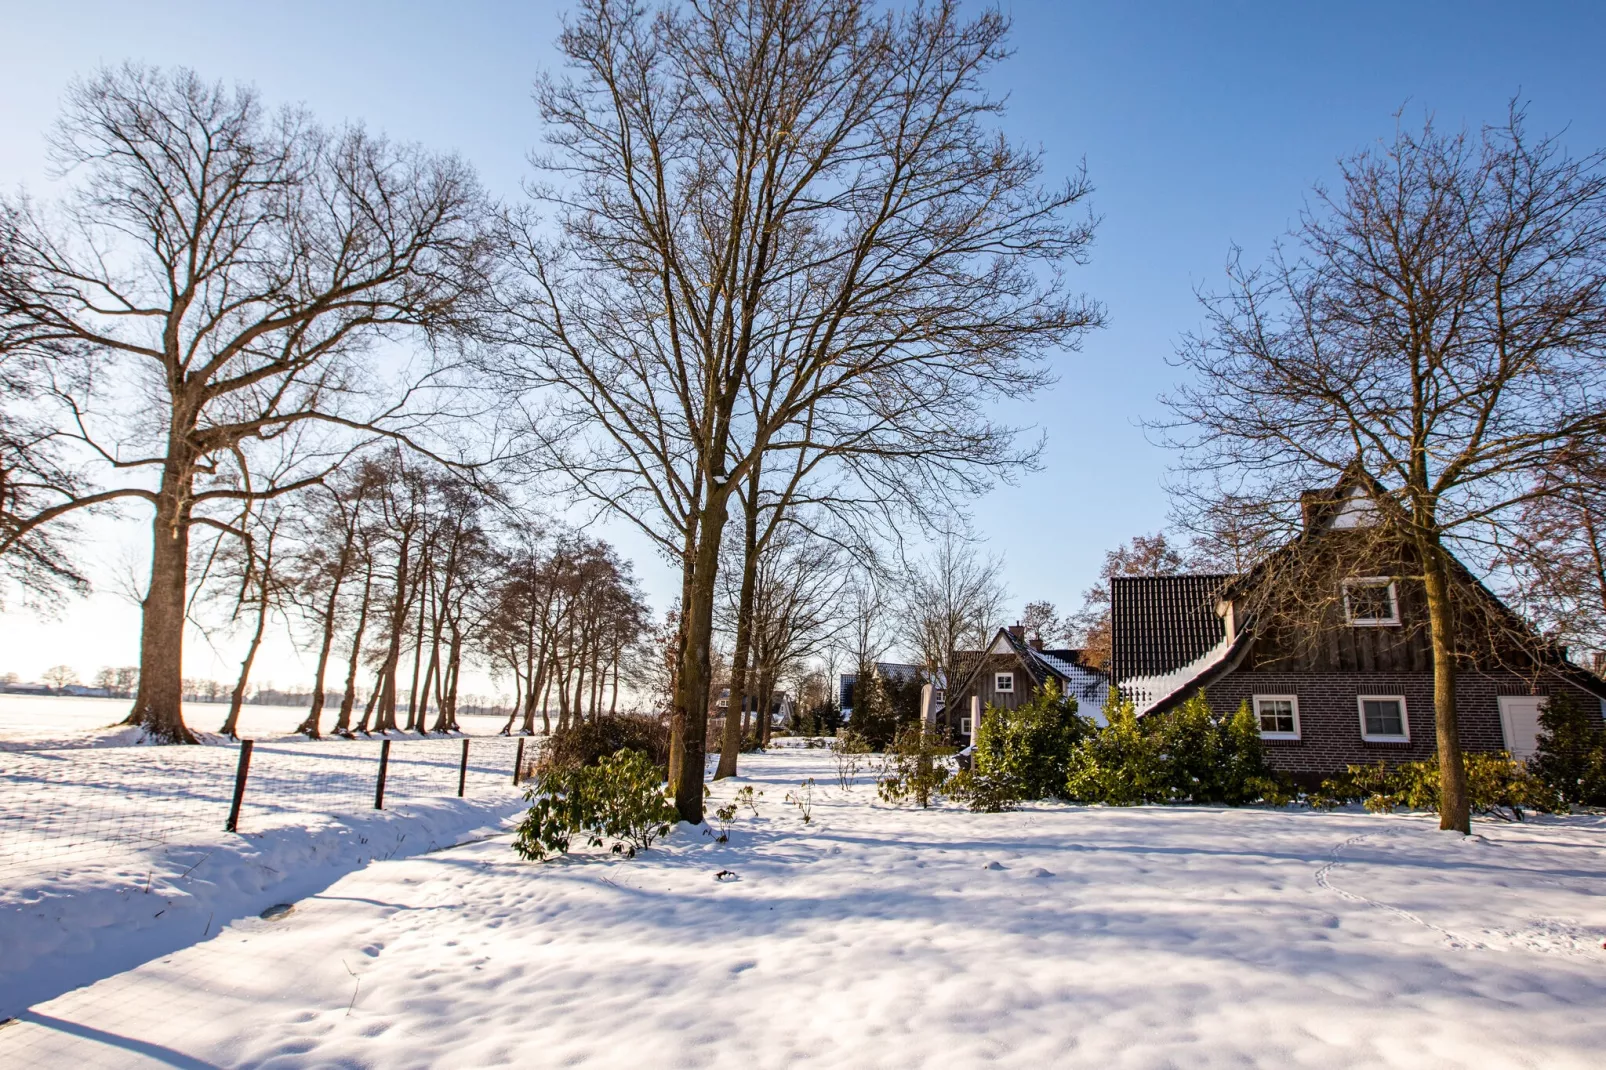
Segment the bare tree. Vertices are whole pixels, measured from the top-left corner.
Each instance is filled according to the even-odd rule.
[[[1180,362],[1195,377],[1169,398],[1189,472],[1207,479],[1229,473],[1259,500],[1297,517],[1300,490],[1334,484],[1336,475],[1355,465],[1368,476],[1381,525],[1414,550],[1431,630],[1443,828],[1469,830],[1469,808],[1456,712],[1456,670],[1471,638],[1459,634],[1452,606],[1452,546],[1475,564],[1516,543],[1501,538],[1528,504],[1547,495],[1542,477],[1569,443],[1602,432],[1606,392],[1606,156],[1570,157],[1555,139],[1530,137],[1515,107],[1506,123],[1474,135],[1399,128],[1392,142],[1344,160],[1337,190],[1320,189],[1291,239],[1296,253],[1277,252],[1261,270],[1231,264],[1227,294],[1206,300],[1210,329],[1181,346]]]
[[[237,623],[243,615],[250,619],[250,635],[226,718],[219,730],[222,735],[235,738],[255,659],[260,649],[269,619],[277,610],[282,612],[291,584],[283,572],[283,561],[277,551],[287,514],[275,504],[266,504],[262,512],[244,519],[240,526],[245,536],[238,540],[228,537],[229,549],[226,553],[237,561],[238,582],[231,619]]]
[[[1606,445],[1598,438],[1571,443],[1558,453],[1554,464],[1540,476],[1538,495],[1521,507],[1516,521],[1497,533],[1504,543],[1495,565],[1510,578],[1504,585],[1510,602],[1526,611],[1543,633],[1574,650],[1593,653],[1592,668],[1606,675],[1606,563]]]
[[[1253,496],[1217,487],[1207,494],[1197,496],[1188,489],[1176,495],[1173,502],[1172,517],[1179,530],[1191,536],[1185,554],[1187,568],[1195,571],[1223,574],[1243,574],[1259,562],[1290,534],[1285,516],[1278,516],[1275,508]]]
[[[1001,577],[1002,564],[997,558],[982,557],[974,546],[953,533],[945,533],[926,557],[909,563],[902,577],[899,609],[901,640],[931,675],[952,683],[961,675],[960,652],[983,650],[1003,616],[1008,594]]]
[[[326,689],[327,673],[336,638],[345,615],[343,599],[349,600],[348,583],[362,572],[365,586],[358,612],[365,628],[372,573],[367,561],[365,532],[380,489],[377,482],[382,470],[364,462],[309,494],[306,511],[311,532],[288,570],[291,574],[290,597],[300,599],[302,615],[313,624],[318,641],[310,710],[296,732],[319,739]],[[336,731],[348,729],[350,707],[343,702],[346,718]],[[353,642],[360,646],[360,631]]]
[[[677,805],[684,820],[700,820],[715,581],[731,498],[760,457],[771,451],[861,441],[859,456],[923,456],[933,477],[1016,466],[1031,454],[985,415],[988,398],[1029,394],[1048,378],[1038,359],[1098,321],[1096,308],[1066,296],[1054,267],[1083,255],[1092,223],[1066,217],[1088,191],[1082,180],[1044,190],[1038,156],[1009,144],[990,127],[1000,105],[985,96],[980,80],[1002,56],[1007,21],[994,11],[964,23],[949,2],[899,15],[840,0],[795,0],[649,9],[589,0],[558,41],[575,76],[541,83],[537,94],[555,153],[543,163],[553,183],[541,191],[557,211],[558,239],[527,241],[524,284],[511,298],[520,361],[510,373],[547,391],[542,427],[548,456],[582,493],[636,521],[683,568],[680,657],[673,714]],[[755,378],[769,402],[750,407]]]
[[[483,288],[492,247],[484,228],[485,200],[471,171],[457,160],[386,142],[355,127],[328,133],[297,112],[266,113],[253,91],[206,84],[192,72],[125,66],[74,84],[52,148],[55,164],[80,182],[54,215],[18,199],[4,207],[13,220],[12,269],[0,279],[0,348],[48,365],[62,436],[107,476],[101,488],[35,485],[27,514],[9,518],[0,553],[8,556],[44,525],[96,504],[122,500],[147,501],[154,512],[150,586],[143,603],[140,685],[130,719],[163,740],[194,741],[181,716],[181,668],[190,529],[228,523],[212,510],[291,491],[320,480],[342,453],[341,434],[422,434],[428,417],[423,400],[447,369],[432,359],[397,391],[385,390],[373,344],[418,329],[436,336],[457,326],[470,298]],[[335,441],[305,434],[300,464],[267,481],[253,460],[255,448],[303,425],[320,428]]]
[[[1072,626],[1069,621],[1061,617],[1054,603],[1044,600],[1028,602],[1023,609],[1019,621],[1029,638],[1045,645],[1068,641],[1072,633]]]
[[[1173,575],[1183,571],[1186,564],[1183,554],[1173,546],[1163,531],[1150,536],[1138,536],[1106,553],[1099,582],[1084,591],[1082,608],[1073,616],[1071,623],[1087,664],[1108,670],[1111,656],[1111,593],[1108,581],[1115,576],[1154,576]]]
[[[850,575],[844,553],[835,543],[816,537],[797,523],[782,525],[761,550],[752,576],[748,623],[751,639],[752,685],[744,691],[733,683],[726,725],[736,724],[736,732],[727,727],[726,742],[734,735],[739,746],[744,711],[750,705],[755,715],[755,735],[760,746],[768,741],[769,719],[777,682],[790,673],[795,675],[807,660],[824,651],[847,624],[840,608]],[[754,700],[744,705],[743,696]]]
[[[79,682],[78,674],[71,666],[63,665],[57,665],[46,670],[42,676],[43,681],[49,686],[58,691]]]

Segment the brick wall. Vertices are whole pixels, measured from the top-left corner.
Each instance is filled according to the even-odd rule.
[[[1253,695],[1290,694],[1299,696],[1300,740],[1265,740],[1266,756],[1275,769],[1290,773],[1333,773],[1350,764],[1394,763],[1427,759],[1436,753],[1432,673],[1383,674],[1234,672],[1210,685],[1205,695],[1218,714],[1228,714]],[[1600,699],[1555,677],[1543,679],[1536,689],[1523,677],[1464,674],[1456,680],[1461,745],[1468,751],[1496,751],[1504,749],[1497,696],[1569,691],[1584,709],[1600,711]],[[1404,695],[1410,742],[1369,742],[1362,739],[1357,698],[1362,695]]]

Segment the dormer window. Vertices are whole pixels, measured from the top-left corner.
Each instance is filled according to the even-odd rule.
[[[994,688],[995,692],[1004,693],[1012,693],[1014,690],[1014,680],[1013,673],[996,673]]]
[[[1389,577],[1366,577],[1344,581],[1343,591],[1346,616],[1349,624],[1356,627],[1398,626],[1400,622],[1396,584]]]

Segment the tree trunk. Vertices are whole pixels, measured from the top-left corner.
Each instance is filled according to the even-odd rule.
[[[198,743],[182,718],[182,659],[192,483],[191,459],[171,444],[153,519],[153,548],[148,592],[142,604],[142,626],[139,683],[134,706],[124,723],[143,726],[150,737],[166,743]]]
[[[619,693],[620,675],[620,662],[622,655],[622,651],[616,648],[612,655],[612,687],[609,706],[609,718],[616,716]]]
[[[334,731],[338,735],[350,735],[350,719],[356,696],[355,682],[358,670],[367,617],[369,612],[373,570],[371,561],[366,571],[358,618],[352,643],[352,651],[344,686],[342,700]]]
[[[390,638],[385,661],[376,693],[379,697],[375,728],[380,731],[393,730],[396,726],[397,684],[400,650],[406,624],[407,598],[409,578],[408,572],[411,532],[407,532],[403,537],[399,550],[394,593],[390,616]]]
[[[731,693],[727,709],[719,763],[714,776],[716,780],[738,774],[738,755],[746,730],[746,700],[751,641],[751,627],[757,567],[757,488],[751,490],[744,501],[745,521],[743,572],[740,587],[731,679]]]
[[[315,673],[314,689],[308,716],[296,730],[296,734],[306,734],[311,740],[320,738],[320,723],[324,702],[325,676],[335,633],[337,600],[348,565],[351,548],[349,542],[342,550],[335,573],[331,578],[329,596],[326,600],[323,633]]]
[[[459,638],[454,634],[449,643],[446,667],[438,674],[437,691],[437,713],[436,722],[430,731],[444,734],[451,731],[455,726],[456,667],[459,660],[461,643]]]
[[[684,640],[675,692],[674,715],[680,725],[682,756],[678,779],[674,782],[676,807],[681,820],[694,824],[702,823],[707,724],[711,671],[710,644],[720,541],[727,518],[730,484],[710,488],[708,501],[699,521],[696,550],[688,589],[690,597],[684,608],[683,626]]]
[[[547,651],[543,648],[534,670],[530,692],[528,696],[521,729],[524,735],[534,735],[534,720],[537,704],[542,703],[542,714],[547,733],[551,733],[544,706],[545,693],[550,666]]]
[[[358,721],[356,730],[368,735],[368,719],[374,713],[374,709],[379,703],[379,698],[384,690],[385,682],[384,676],[379,676],[379,680],[374,681],[374,692],[368,696],[368,701],[363,707],[363,720]],[[381,717],[385,716],[381,709]],[[380,728],[376,724],[375,729]]]
[[[271,592],[272,533],[267,536],[266,551],[258,577],[259,593],[256,624],[247,652],[242,662],[240,674],[232,694],[230,710],[220,732],[231,738],[237,738],[237,727],[252,666],[263,637]]]
[[[422,665],[422,654],[426,620],[427,600],[424,580],[428,574],[429,563],[427,559],[421,559],[418,581],[419,616],[416,634],[414,663],[412,667],[407,721],[405,727],[407,731],[412,731],[418,719],[418,706],[419,672]]]
[[[774,689],[774,673],[760,672],[758,700],[755,705],[755,715],[756,719],[755,734],[760,748],[766,747],[770,739],[771,725],[771,712]]]
[[[1453,609],[1450,603],[1448,567],[1443,547],[1433,537],[1418,537],[1417,544],[1423,560],[1424,582],[1430,625],[1434,672],[1434,694],[1437,750],[1439,759],[1441,792],[1440,805],[1441,829],[1470,833],[1470,803],[1458,726],[1456,699],[1457,642]]]

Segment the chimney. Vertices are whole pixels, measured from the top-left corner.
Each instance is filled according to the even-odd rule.
[[[1025,630],[1024,625],[1020,623],[1016,623],[1008,628],[1010,635],[1017,639],[1023,639],[1025,636]]]
[[[1044,648],[1044,641],[1039,637],[1033,637],[1028,642],[1029,647],[1035,651],[1042,651]]]
[[[1300,498],[1303,528],[1307,531],[1312,529],[1318,507],[1324,503],[1324,492],[1317,490],[1306,490],[1301,493]]]
[[[1593,654],[1593,670],[1596,675],[1606,678],[1606,651],[1598,651]]]

